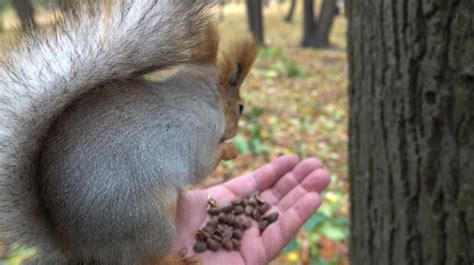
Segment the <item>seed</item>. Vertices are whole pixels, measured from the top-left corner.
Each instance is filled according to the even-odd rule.
[[[214,234],[215,230],[215,228],[211,226],[205,226],[202,230],[206,232],[211,235]]]
[[[269,224],[270,223],[266,220],[261,220],[258,225],[259,225],[259,228],[260,232],[263,232]]]
[[[240,240],[242,238],[242,234],[243,234],[241,230],[234,230],[232,234],[233,237]]]
[[[206,226],[210,226],[216,228],[217,224],[217,222],[213,220],[209,221],[206,223]]]
[[[209,209],[208,210],[208,214],[212,215],[216,215],[220,213],[221,212],[221,208],[217,207],[213,207]]]
[[[230,239],[224,239],[222,243],[224,248],[229,251],[233,249],[233,247],[232,240]]]
[[[235,250],[239,250],[241,246],[241,242],[235,239],[232,239],[232,243],[234,251]]]
[[[249,216],[251,215],[254,209],[254,207],[250,205],[247,205],[245,208],[245,214]]]
[[[236,217],[236,222],[242,224],[246,221],[245,220],[243,217]]]
[[[249,204],[253,206],[258,206],[258,203],[255,197],[253,196],[249,198]]]
[[[257,221],[261,218],[261,214],[259,210],[256,208],[255,208],[252,213],[252,215],[253,219]]]
[[[239,215],[243,213],[244,211],[244,207],[239,205],[239,206],[234,207],[234,211],[235,215]]]
[[[196,240],[199,241],[203,241],[207,240],[207,239],[209,236],[210,235],[206,232],[201,230],[198,230],[196,233]]]
[[[269,210],[270,209],[270,205],[269,204],[265,202],[265,203],[262,204],[259,208],[260,212],[263,214]]]
[[[239,197],[235,197],[237,198],[234,198],[231,202],[232,205],[237,206],[241,204],[242,203],[242,199]]]
[[[221,208],[222,213],[223,212],[228,213],[232,211],[233,210],[233,206],[232,205],[228,205]]]
[[[234,225],[234,228],[240,230],[244,230],[244,229],[241,223],[237,223],[237,221]]]
[[[219,249],[220,245],[218,242],[210,238],[208,239],[207,240],[207,245],[208,249],[210,249],[212,251],[217,251]]]
[[[248,198],[244,198],[242,201],[242,204],[244,207],[248,205],[249,201]]]
[[[242,217],[237,217],[235,222],[234,225],[234,226],[236,229],[245,230],[246,228],[244,227],[245,225],[246,220]]]
[[[230,227],[227,228],[223,231],[222,236],[223,239],[232,238],[233,234],[233,229]]]
[[[235,215],[231,213],[226,216],[226,221],[225,223],[231,226],[234,225],[235,221]]]
[[[226,222],[226,214],[223,212],[221,212],[218,216],[218,222],[221,223],[221,224]]]
[[[221,242],[222,240],[223,239],[219,236],[215,234],[210,237],[217,242]]]
[[[199,253],[203,252],[208,249],[208,247],[206,243],[207,242],[201,241],[197,241],[194,246],[193,249],[195,253]]]
[[[264,217],[262,217],[270,223],[273,223],[274,222],[278,219],[279,215],[279,213],[277,212],[273,212],[268,215]]]

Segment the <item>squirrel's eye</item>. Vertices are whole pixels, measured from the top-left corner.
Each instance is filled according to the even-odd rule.
[[[241,115],[244,109],[244,105],[243,104],[239,104],[239,112]]]

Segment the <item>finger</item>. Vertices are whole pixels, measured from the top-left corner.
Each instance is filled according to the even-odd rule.
[[[310,192],[315,192],[320,193],[329,183],[330,179],[330,175],[328,171],[324,169],[317,169],[310,174],[307,178],[305,178],[301,184],[296,186],[281,199],[276,205],[279,210],[283,212],[287,210],[298,202],[298,200],[306,194]]]
[[[269,260],[275,257],[281,250],[290,241],[305,222],[320,205],[321,201],[319,194],[314,192],[305,194],[302,198],[301,197],[294,206],[281,214],[277,222],[268,226],[266,230],[262,233],[263,242]]]
[[[305,178],[315,170],[322,167],[322,162],[315,158],[310,158],[304,160],[297,165],[289,172],[284,176],[278,180],[274,186],[269,190],[262,193],[262,198],[271,204],[275,204],[285,196],[289,192],[294,188],[300,184]]]
[[[237,196],[245,196],[249,195],[253,192],[267,189],[274,185],[283,175],[293,169],[300,159],[295,155],[286,155],[278,158],[270,163],[263,166],[258,169],[252,173],[233,179],[223,184],[224,187]],[[219,185],[215,187],[208,189],[211,194],[216,191],[212,189],[219,189]]]

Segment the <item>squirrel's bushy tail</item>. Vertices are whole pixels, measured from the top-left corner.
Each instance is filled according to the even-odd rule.
[[[52,232],[44,215],[37,195],[36,180],[36,162],[41,142],[55,118],[72,101],[91,89],[100,85],[117,79],[126,78],[183,63],[196,63],[215,60],[215,54],[207,51],[218,43],[209,14],[214,1],[194,0],[132,0],[116,0],[90,1],[69,10],[70,14],[63,14],[56,26],[44,32],[32,32],[23,37],[19,44],[0,59],[0,235],[5,242],[15,241],[28,244],[44,244],[43,240],[51,238]]]

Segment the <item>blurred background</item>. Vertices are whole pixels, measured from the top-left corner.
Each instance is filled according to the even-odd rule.
[[[314,156],[322,160],[332,173],[332,180],[320,210],[312,216],[302,229],[272,264],[300,264],[331,265],[348,264],[348,236],[349,230],[348,215],[347,148],[347,101],[346,22],[343,3],[335,0],[323,1],[269,0],[231,1],[222,1],[217,8],[219,25],[224,45],[230,39],[252,33],[263,45],[255,65],[242,89],[242,94],[246,105],[239,132],[234,142],[240,154],[237,159],[221,164],[216,172],[204,182],[204,186],[213,185],[252,170],[282,154],[296,153],[304,158]],[[65,7],[59,0],[0,0],[0,50],[14,43],[14,36],[19,30],[46,26],[54,22],[55,12]],[[18,264],[33,253],[34,249],[21,249],[15,246],[8,246],[0,244],[0,264]]]

